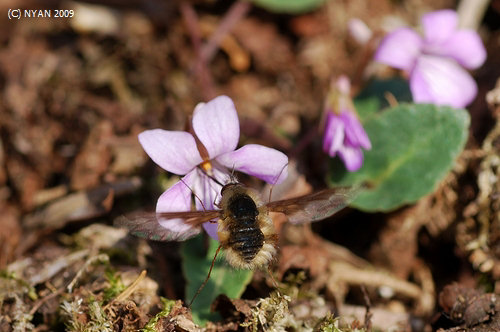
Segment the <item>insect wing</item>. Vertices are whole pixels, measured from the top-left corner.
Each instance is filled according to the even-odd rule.
[[[317,221],[324,219],[331,216],[343,208],[353,200],[358,194],[360,187],[342,187],[323,190],[318,192],[290,199],[271,202],[267,204],[268,211],[285,213],[289,222],[296,224],[300,224]]]
[[[200,233],[202,224],[217,218],[220,216],[220,212],[216,210],[211,210],[207,211],[168,212],[164,213],[136,213],[129,216],[124,216],[120,217],[115,221],[115,225],[119,227],[127,228],[132,235],[156,241],[183,241]]]

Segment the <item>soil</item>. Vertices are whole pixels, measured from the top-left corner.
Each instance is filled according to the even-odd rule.
[[[144,328],[161,331],[199,331],[184,300],[185,277],[181,273],[181,256],[178,243],[162,243],[136,239],[112,224],[117,217],[137,211],[153,211],[161,191],[179,178],[154,165],[140,145],[136,136],[145,129],[185,130],[196,104],[224,94],[232,97],[239,114],[241,130],[240,144],[259,143],[285,152],[295,163],[294,184],[282,194],[290,197],[326,187],[318,126],[331,79],[343,74],[351,78],[355,93],[371,78],[398,74],[372,62],[377,43],[391,25],[418,25],[420,14],[442,8],[457,8],[456,0],[326,1],[321,9],[295,15],[273,13],[246,2],[200,0],[96,1],[79,2],[26,0],[1,2],[0,61],[0,331],[130,331]],[[500,187],[498,183],[500,140],[500,0],[491,0],[478,29],[489,53],[486,63],[472,74],[480,87],[476,100],[468,107],[472,123],[468,143],[453,168],[433,194],[393,212],[369,214],[346,208],[331,220],[312,225],[280,227],[280,255],[271,269],[286,291],[274,292],[274,282],[266,271],[257,271],[241,299],[217,298],[212,307],[222,318],[205,326],[209,331],[259,330],[334,330],[339,323],[343,331],[500,331]],[[373,32],[373,38],[363,45],[346,28],[351,18],[361,19]],[[8,13],[15,9],[37,9],[36,18],[7,19]],[[79,18],[54,18],[55,9],[79,12]],[[243,176],[241,180],[260,190],[265,184]],[[42,17],[50,9],[53,17]]]

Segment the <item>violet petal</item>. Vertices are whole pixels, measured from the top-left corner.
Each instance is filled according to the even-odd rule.
[[[324,152],[328,154],[330,157],[334,157],[339,149],[341,148],[344,142],[345,134],[345,126],[343,122],[339,116],[331,113],[328,116],[328,117],[323,140],[323,146]]]
[[[458,17],[457,13],[453,10],[449,9],[441,10],[430,12],[422,16],[421,21],[424,32],[425,41],[434,44],[439,44],[445,42],[449,38],[450,38],[457,28],[458,22]]]
[[[480,37],[475,31],[469,30],[460,30],[452,34],[454,35],[442,45],[442,52],[438,54],[451,57],[458,61],[463,67],[470,69],[475,69],[481,66],[487,57],[486,50]]]
[[[197,210],[203,210],[204,205],[204,207],[209,210],[214,209],[218,209],[216,204],[220,199],[220,194],[222,187],[214,181],[204,174],[200,179],[201,181],[200,185],[204,187],[203,191],[203,207],[196,198],[196,204]],[[209,236],[218,241],[219,241],[217,230],[217,223],[207,222],[202,225],[205,230]]]
[[[228,96],[220,96],[206,103],[199,103],[194,110],[192,122],[194,131],[207,150],[211,160],[221,154],[232,151],[236,148],[239,140],[240,130],[238,116],[233,102]]]
[[[196,169],[198,175],[195,182],[192,187],[194,192],[197,194],[195,198],[195,203],[197,210],[209,210],[218,209],[217,202],[220,201],[222,186],[218,183],[206,175],[201,169]],[[211,176],[221,183],[227,183],[229,179],[227,171],[214,167]],[[208,235],[218,241],[217,228],[217,223],[208,222],[203,224],[203,226]]]
[[[287,176],[287,171],[288,157],[280,151],[260,145],[254,144],[248,144],[235,151],[223,154],[216,158],[218,162],[229,169],[234,169],[259,178],[271,184],[280,184]]]
[[[164,192],[159,198],[157,202],[156,208],[156,212],[174,212],[189,211],[191,208],[191,196],[192,192],[191,189],[193,184],[196,179],[197,175],[195,169],[182,178],[182,181],[179,181]]]
[[[414,70],[411,74],[410,81],[410,88],[415,102],[420,103],[434,103],[438,105],[450,105],[454,107],[460,108],[464,107],[473,101],[477,93],[477,85],[468,72],[463,69],[460,65],[453,60],[436,56],[425,55],[420,57]]]
[[[409,28],[401,28],[390,33],[382,40],[373,58],[377,61],[399,69],[407,70],[411,70],[417,58],[421,51],[423,40],[416,32]]]
[[[354,147],[362,147],[367,150],[371,149],[371,143],[363,127],[359,121],[355,114],[349,111],[345,111],[340,115],[344,121],[345,127],[345,143],[350,145]]]
[[[333,114],[329,111],[326,116],[326,119],[323,134],[323,150],[326,154],[329,151],[332,144],[332,142],[334,131],[330,130],[332,118]]]
[[[348,171],[353,172],[358,170],[361,168],[363,161],[363,153],[361,149],[356,147],[344,146],[339,151],[339,156],[343,161]]]
[[[218,183],[224,184],[228,182],[229,176],[226,171],[223,176],[221,176],[222,172],[214,168],[211,176],[219,181],[219,183],[215,181],[200,169],[196,169],[197,175],[196,180],[192,188],[197,197],[195,197],[195,202],[197,210],[212,210],[218,208],[216,204],[220,199],[222,186]]]
[[[207,222],[202,224],[203,227],[209,236],[218,241],[219,241],[218,234],[218,223]]]
[[[162,194],[157,201],[156,212],[160,213],[163,212],[178,212],[189,211],[191,207],[191,190],[190,188],[196,176],[195,172],[192,171],[171,187]],[[185,223],[183,219],[178,218],[174,219],[160,219],[158,221],[160,225],[174,233],[184,234],[189,233],[196,234],[198,231],[192,225]]]
[[[153,129],[144,131],[138,135],[139,141],[145,151],[153,161],[167,171],[180,175],[186,174],[202,161],[193,136],[187,132],[177,131],[168,131],[160,129]]]

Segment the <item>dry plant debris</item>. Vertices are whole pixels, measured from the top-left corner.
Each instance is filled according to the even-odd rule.
[[[437,300],[450,322],[440,331],[499,331],[500,255],[500,120],[500,83],[492,89],[500,74],[497,26],[488,21],[499,16],[498,1],[492,1],[481,32],[488,40],[488,62],[475,73],[481,93],[469,109],[472,117],[471,138],[452,171],[433,194],[413,205],[388,214],[362,214],[348,226],[340,217],[317,229],[322,237],[310,235],[308,230],[283,228],[279,260],[274,267],[280,277],[304,270],[308,278],[283,282],[277,292],[269,294],[272,283],[257,272],[242,300],[219,297],[213,307],[223,318],[202,328],[193,323],[189,309],[180,300],[185,292],[176,244],[154,244],[132,238],[111,226],[114,218],[132,210],[153,210],[161,185],[170,181],[146,157],[136,138],[145,129],[183,130],[195,105],[211,94],[228,94],[234,99],[241,121],[241,144],[265,144],[294,156],[296,173],[285,192],[275,191],[276,198],[296,196],[323,185],[327,161],[299,140],[315,127],[331,77],[343,73],[352,77],[355,91],[369,75],[387,76],[391,72],[369,63],[377,41],[389,27],[418,23],[419,13],[456,6],[456,0],[327,1],[321,10],[299,15],[275,15],[247,4],[209,1],[103,1],[99,5],[55,0],[42,5],[52,8],[74,8],[94,20],[1,20],[0,38],[0,331],[60,330],[93,331],[190,331],[279,330],[365,331],[369,328],[408,330],[417,318],[425,331],[432,330],[432,317],[442,310],[434,304]],[[347,21],[357,17],[372,32],[370,41],[363,43],[349,35]],[[38,1],[24,0],[17,2],[23,9],[41,5]],[[0,12],[6,14],[13,1],[0,3]],[[490,293],[478,292],[482,285],[490,286]],[[364,286],[370,305],[361,294]],[[185,18],[190,12],[196,14],[191,21]],[[370,322],[363,320],[369,307]],[[176,300],[161,299],[166,293]],[[451,279],[461,283],[446,286]]]
[[[491,293],[483,293],[477,290],[456,284],[452,284],[445,287],[439,295],[439,302],[444,311],[444,314],[452,321],[460,325],[458,328],[440,329],[439,332],[446,332],[457,331],[465,329],[476,332],[483,331],[495,331],[500,329],[500,303],[498,295]]]

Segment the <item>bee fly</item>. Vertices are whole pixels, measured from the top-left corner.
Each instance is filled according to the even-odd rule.
[[[300,224],[312,222],[327,218],[346,206],[357,194],[359,187],[348,187],[328,189],[296,198],[276,201],[263,204],[257,192],[239,183],[230,183],[223,186],[221,192],[221,199],[217,206],[219,210],[152,213],[143,213],[117,219],[115,225],[128,228],[131,234],[153,240],[164,241],[183,241],[201,232],[201,225],[206,222],[218,223],[217,233],[220,242],[207,277],[191,301],[191,304],[209,279],[215,260],[220,249],[224,249],[228,263],[238,269],[253,269],[268,266],[275,255],[278,237],[268,212],[280,212],[285,214],[290,222],[294,224]]]

